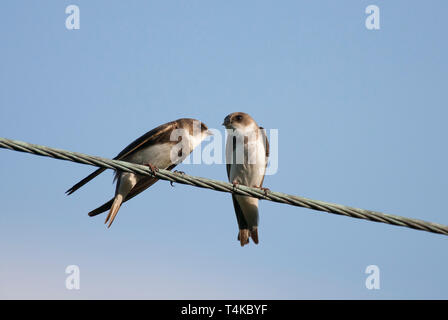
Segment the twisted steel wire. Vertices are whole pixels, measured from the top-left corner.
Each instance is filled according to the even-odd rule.
[[[127,172],[151,176],[164,180],[218,191],[254,197],[259,199],[271,201],[310,209],[340,215],[415,229],[439,234],[448,235],[448,226],[421,220],[352,207],[321,201],[269,190],[263,190],[242,185],[235,186],[231,183],[199,177],[192,176],[182,173],[173,172],[162,169],[152,171],[149,167],[128,162],[87,155],[85,154],[58,149],[4,138],[0,138],[0,148],[23,152],[100,167]]]

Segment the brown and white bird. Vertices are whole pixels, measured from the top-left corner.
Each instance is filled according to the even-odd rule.
[[[229,181],[235,185],[241,184],[246,186],[264,189],[262,186],[269,156],[269,144],[264,129],[258,126],[254,119],[248,114],[241,112],[235,112],[225,117],[223,124],[228,130],[228,136],[226,146],[226,161],[227,173]],[[231,194],[239,228],[238,239],[242,247],[249,242],[249,238],[252,238],[253,242],[258,244],[258,223],[259,219],[258,206],[258,199],[251,197]]]
[[[201,143],[204,138],[211,134],[206,125],[198,120],[186,118],[182,118],[162,125],[148,132],[130,144],[115,157],[114,160],[120,160],[150,166],[152,170],[163,169],[171,170],[188,156],[193,150],[197,146]],[[116,190],[114,198],[96,209],[88,213],[89,216],[95,216],[109,210],[105,223],[109,222],[108,227],[112,224],[123,202],[127,201],[134,197],[155,183],[158,179],[153,177],[124,172],[116,171],[114,181],[117,180]],[[68,196],[107,169],[101,167],[66,191]]]

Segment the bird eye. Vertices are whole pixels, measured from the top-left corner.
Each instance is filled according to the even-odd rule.
[[[241,121],[242,120],[242,116],[240,115],[238,115],[234,118],[238,121]]]

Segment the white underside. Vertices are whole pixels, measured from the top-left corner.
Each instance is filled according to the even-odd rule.
[[[260,187],[264,176],[267,162],[265,145],[263,141],[263,136],[260,134],[252,136],[247,144],[244,144],[244,152],[242,147],[243,145],[242,141],[244,141],[241,134],[238,130],[234,130],[234,134],[236,137],[236,143],[237,145],[235,154],[233,154],[233,137],[229,136],[227,140],[226,151],[226,163],[231,163],[229,179],[232,183],[235,181],[241,184],[252,187]],[[245,153],[248,157],[243,157]]]

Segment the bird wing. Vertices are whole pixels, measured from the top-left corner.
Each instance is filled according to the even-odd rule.
[[[119,160],[124,158],[132,154],[141,149],[155,144],[164,141],[162,142],[170,141],[170,135],[174,129],[178,128],[178,121],[174,121],[162,125],[156,128],[151,130],[130,144],[117,155],[113,160]]]
[[[226,148],[226,169],[228,178],[231,183],[230,178],[231,165],[236,163],[235,158],[236,142],[236,138],[235,136],[231,136],[228,140],[227,143]],[[229,156],[228,151],[229,153],[228,148],[230,148],[231,146],[233,150],[231,151],[232,153],[230,154],[232,158],[227,158]],[[232,139],[232,141],[229,140],[231,137]],[[232,144],[230,147],[229,144],[232,143]]]
[[[152,145],[162,141],[169,141],[172,130],[176,129],[178,126],[178,121],[172,121],[151,130],[134,141],[130,144],[117,155],[113,160],[121,160],[130,155],[144,148]],[[99,168],[87,177],[83,179],[66,191],[67,195],[71,194],[93,179],[107,169],[105,168]]]
[[[263,144],[265,148],[265,166],[263,174],[263,177],[260,184],[260,187],[262,187],[264,180],[266,170],[270,153],[270,148],[268,139],[266,134],[266,130],[262,127],[259,127],[260,131],[261,131],[262,137],[264,144]]]

